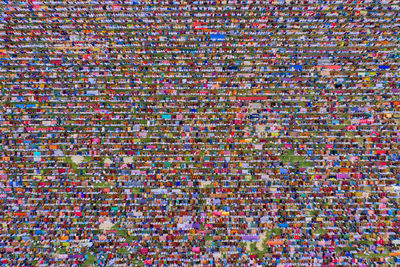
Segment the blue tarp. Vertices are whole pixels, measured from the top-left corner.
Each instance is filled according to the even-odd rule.
[[[99,95],[97,94],[99,94],[98,90],[90,90],[85,93],[89,96]]]
[[[277,226],[283,228],[287,228],[288,226],[288,224],[286,223],[281,223],[277,224]]]
[[[302,71],[303,70],[303,66],[301,65],[293,65],[291,66],[292,70],[298,70]]]
[[[258,114],[251,114],[250,117],[250,119],[256,119],[260,118],[260,115]]]
[[[38,106],[35,104],[16,104],[16,107],[19,108],[34,108]]]
[[[210,35],[211,41],[224,41],[226,37],[225,34],[212,34]]]

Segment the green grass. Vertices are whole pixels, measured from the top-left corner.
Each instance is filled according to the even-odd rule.
[[[65,157],[64,160],[65,163],[71,164],[72,168],[76,170],[78,166],[77,164],[72,161],[71,157]]]
[[[214,188],[214,186],[211,182],[211,184],[208,184],[203,187],[204,188],[209,189]]]
[[[316,210],[310,210],[309,213],[310,216],[317,217],[320,213],[320,211]]]
[[[83,266],[96,266],[96,262],[97,260],[95,256],[91,253],[88,253],[87,255],[88,257],[84,263],[83,262]]]
[[[375,243],[373,241],[367,240],[360,240],[358,243],[361,245],[372,245]]]
[[[258,242],[251,242],[250,246],[250,250],[249,253],[253,255],[258,255],[258,256],[261,260],[267,252],[268,253],[267,247],[265,244],[266,241],[271,240],[273,236],[280,235],[282,234],[282,229],[278,228],[276,228],[266,232],[265,238],[262,240],[262,244],[263,250],[258,250],[256,246],[256,243]],[[242,243],[242,247],[246,247],[246,244]]]
[[[371,259],[381,258],[385,258],[389,256],[389,253],[379,253],[381,254],[374,253],[368,254],[359,253],[355,254],[357,257]]]
[[[250,252],[253,256],[254,254],[256,255],[260,258],[263,258],[264,254],[267,252],[266,249],[266,247],[265,249],[263,244],[263,250],[261,251],[258,250],[256,246],[256,244],[257,243],[253,242],[252,243],[250,246]]]
[[[130,253],[126,248],[122,247],[118,249],[118,252],[124,255],[126,255]]]
[[[67,254],[67,252],[65,248],[58,248],[56,251],[57,254]]]
[[[317,229],[315,230],[315,234],[326,234],[327,230],[322,228]]]
[[[364,138],[356,138],[356,140],[359,144],[363,144],[364,142]]]
[[[213,237],[211,236],[205,236],[205,240],[208,241],[208,240],[212,241],[213,239]]]
[[[139,256],[136,256],[136,259],[133,260],[133,266],[144,266],[144,261],[142,259],[141,260]]]
[[[141,189],[139,188],[131,188],[132,192],[132,194],[140,194],[141,193]]]
[[[280,160],[287,163],[297,163],[298,161],[300,168],[313,167],[315,163],[306,161],[305,157],[301,156],[298,156],[294,155],[294,151],[292,150],[289,151],[285,153],[286,154],[281,155]]]
[[[113,225],[111,229],[113,230],[117,230],[118,237],[119,236],[125,238],[127,242],[129,242],[133,241],[134,238],[128,234],[128,230],[124,229],[121,228],[119,223],[118,223],[114,225]]]
[[[128,230],[124,229],[120,229],[118,225],[116,228],[113,228],[116,226],[113,226],[112,230],[113,229],[117,229],[118,233],[118,235],[126,239],[127,242],[131,242],[135,239],[133,237],[128,234]]]
[[[92,157],[86,156],[84,156],[84,158],[83,162],[90,162],[92,159]]]
[[[111,183],[109,182],[100,182],[96,184],[95,183],[94,187],[99,188],[107,188],[111,186]]]
[[[344,247],[336,247],[335,250],[336,252],[347,251],[353,251],[358,250],[354,247],[348,246]]]

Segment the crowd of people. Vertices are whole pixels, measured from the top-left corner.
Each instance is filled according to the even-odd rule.
[[[190,1],[24,1],[2,0],[0,4],[0,167],[0,265],[5,266],[367,266],[400,264],[399,233],[400,156],[399,37],[399,1],[240,0]]]

